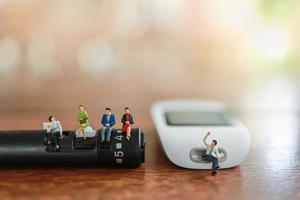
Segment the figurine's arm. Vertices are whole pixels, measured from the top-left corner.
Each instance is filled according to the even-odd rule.
[[[129,119],[129,123],[132,124],[134,124],[134,121],[132,115],[130,115]]]
[[[124,125],[126,122],[126,115],[123,115],[121,121]]]
[[[208,135],[209,137],[209,132],[208,132],[203,139],[203,143],[204,143],[206,147],[209,147],[209,145],[207,141]]]
[[[48,134],[49,132],[50,134],[51,128],[51,123],[48,123],[46,130]]]
[[[116,123],[114,114],[112,114],[111,117],[110,122],[111,120],[110,125],[110,127],[114,126],[115,124]]]
[[[58,123],[60,131],[60,135],[63,136],[62,132],[63,130],[60,122],[58,120],[57,124]]]
[[[49,122],[46,130],[47,130],[48,133],[50,133],[52,129],[56,127],[56,122]]]
[[[215,148],[216,148],[216,155],[217,159],[220,159],[220,156],[217,145]]]
[[[88,115],[86,111],[84,111],[85,115],[84,116],[85,119],[88,119]]]
[[[101,123],[103,126],[106,126],[105,120],[105,116],[103,114],[102,118]]]

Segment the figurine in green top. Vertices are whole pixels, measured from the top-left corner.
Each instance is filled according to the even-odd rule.
[[[83,105],[79,105],[80,112],[78,113],[78,117],[77,117],[80,124],[79,132],[80,133],[78,134],[83,133],[84,137],[84,140],[86,140],[86,136],[85,129],[86,128],[89,126],[88,117],[88,115],[85,109],[85,106]]]

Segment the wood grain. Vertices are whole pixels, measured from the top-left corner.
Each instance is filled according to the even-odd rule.
[[[237,111],[249,128],[252,136],[252,144],[250,152],[245,162],[238,167],[220,171],[216,177],[212,177],[209,170],[189,170],[176,167],[167,159],[161,148],[153,125],[146,109],[135,110],[137,116],[142,116],[136,124],[142,126],[147,135],[146,162],[138,169],[109,169],[87,168],[0,168],[0,193],[1,199],[130,199],[259,199],[300,199],[299,154],[298,142],[299,122],[297,113],[280,111],[270,114],[262,112],[247,112]],[[39,125],[44,116],[37,114],[26,118],[24,112],[16,112],[12,113],[1,113],[0,127],[11,129],[33,128]],[[56,110],[66,129],[73,128],[73,120],[61,111]],[[285,118],[281,117],[284,113]]]

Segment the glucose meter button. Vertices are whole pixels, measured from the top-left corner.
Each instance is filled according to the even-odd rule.
[[[198,163],[208,163],[210,162],[205,160],[204,161],[203,156],[206,155],[206,149],[204,148],[193,148],[190,152],[190,157],[191,161]],[[220,158],[219,162],[223,162],[227,159],[226,152],[223,148],[218,148],[219,152]]]
[[[202,158],[206,153],[206,149],[204,148],[193,148],[190,152],[190,157],[191,161],[198,163],[207,163],[205,160],[204,162]]]

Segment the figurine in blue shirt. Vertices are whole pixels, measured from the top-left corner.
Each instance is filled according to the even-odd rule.
[[[102,118],[101,122],[103,126],[101,130],[101,140],[102,142],[107,141],[109,144],[111,136],[111,132],[115,123],[115,117],[113,113],[112,113],[110,108],[106,108],[105,111],[106,112],[102,117]]]

